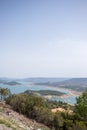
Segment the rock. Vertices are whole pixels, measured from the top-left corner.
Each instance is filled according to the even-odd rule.
[[[0,124],[0,130],[12,130],[12,129],[8,127],[3,124]]]

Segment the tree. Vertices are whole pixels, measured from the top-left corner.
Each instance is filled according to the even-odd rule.
[[[10,95],[10,90],[7,88],[0,88],[0,90],[1,100],[6,98],[6,97]]]
[[[2,101],[4,90],[4,89],[0,87],[0,91],[1,99]]]
[[[76,114],[79,118],[83,120],[87,120],[87,89],[86,91],[82,93],[82,95],[77,98],[77,102],[75,106],[75,110]]]

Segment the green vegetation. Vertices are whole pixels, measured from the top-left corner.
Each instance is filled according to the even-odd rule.
[[[86,105],[87,97],[87,92],[84,92],[77,100],[75,107],[73,107],[65,103],[59,102],[55,102],[44,99],[39,96],[31,94],[16,94],[12,95],[7,98],[6,103],[11,105],[15,111],[19,112],[21,115],[21,113],[32,119],[36,119],[35,120],[48,126],[50,129],[55,130],[86,130],[87,128],[87,103]],[[50,110],[57,107],[61,107],[67,109],[74,110],[74,112],[73,113],[63,112],[58,112],[54,113]],[[85,107],[85,112],[83,114],[84,109]],[[84,106],[83,104],[85,104],[85,106]],[[82,104],[83,105],[83,109],[82,106]],[[78,115],[80,116],[77,116]]]
[[[66,94],[58,91],[46,90],[32,91],[34,90],[26,90],[28,91],[23,92],[28,94],[33,93],[31,94],[36,93],[38,93],[43,96],[51,95],[54,96],[52,95],[57,96],[63,96],[61,95]]]
[[[1,88],[0,86],[0,99],[3,100],[4,99],[11,94],[9,89],[7,88]]]
[[[16,130],[16,126],[10,121],[5,119],[0,118],[0,124],[3,124],[10,128],[13,128],[11,129]]]
[[[65,103],[53,101],[50,101],[45,99],[40,96],[32,94],[15,94],[7,96],[6,97],[6,103],[12,106],[15,111],[19,112],[19,114],[23,114],[29,118],[33,119],[48,126],[51,130],[86,130],[87,128],[87,89],[81,96],[77,98],[77,104],[76,102],[75,106],[71,106]],[[53,108],[59,108],[57,107],[63,108],[68,111],[60,112],[61,111],[53,112],[52,111]],[[1,98],[2,100],[2,96],[4,96],[1,90],[3,90],[4,89],[0,88],[0,92]],[[74,113],[69,113],[69,110],[72,110],[73,112]]]
[[[77,98],[77,103],[75,107],[76,116],[85,121],[87,121],[87,89],[81,96]]]

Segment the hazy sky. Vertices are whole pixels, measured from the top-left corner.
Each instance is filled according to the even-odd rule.
[[[0,0],[0,77],[16,77],[20,78],[27,77],[87,77],[87,0]]]

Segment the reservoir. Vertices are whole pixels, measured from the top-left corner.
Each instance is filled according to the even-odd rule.
[[[3,85],[5,84],[0,84],[0,87],[7,88],[9,88],[12,94],[16,94],[21,93],[27,90],[36,90],[34,91],[41,90],[52,90],[62,92],[66,94],[67,95],[69,95],[64,97],[62,95],[62,98],[58,97],[51,97],[50,100],[62,101],[73,105],[76,103],[76,99],[77,95],[72,93],[72,91],[68,89],[56,87],[49,86],[43,85],[34,85],[33,83],[25,82],[19,82],[22,84],[18,85],[5,85],[7,84]]]

